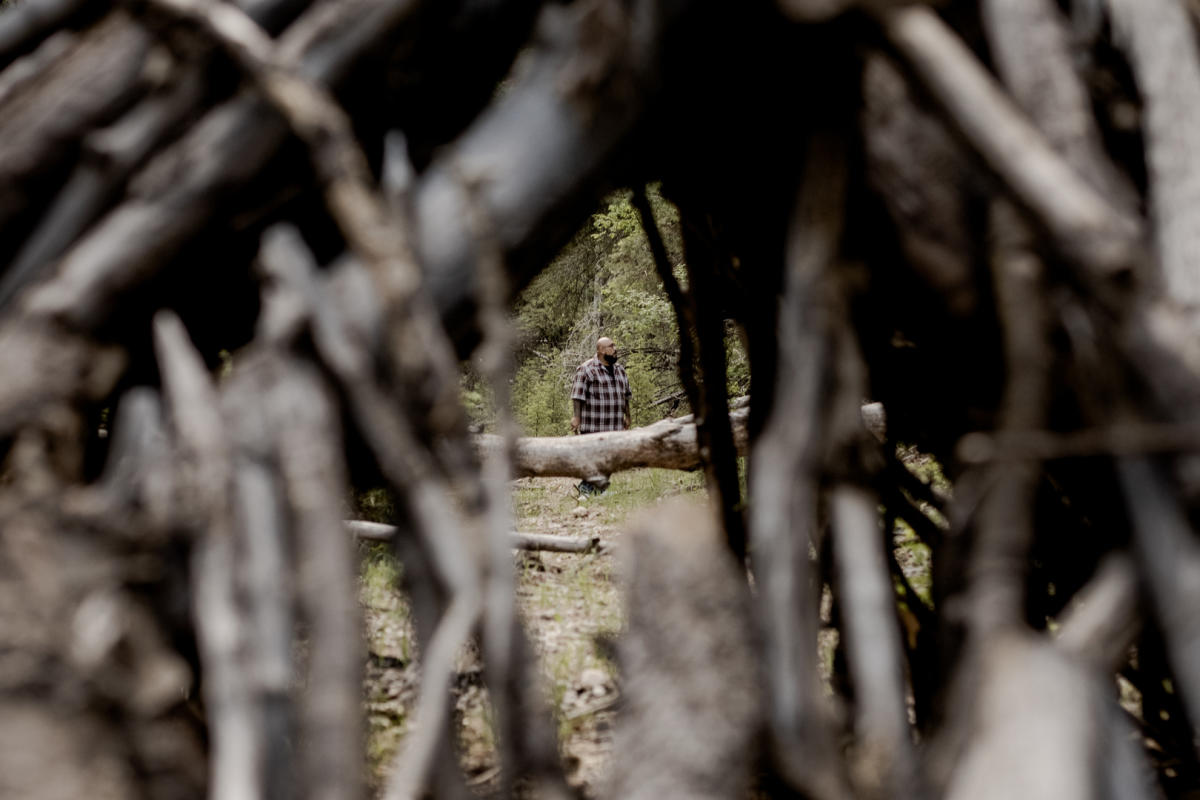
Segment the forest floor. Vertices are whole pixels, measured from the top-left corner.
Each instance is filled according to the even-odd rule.
[[[527,478],[513,482],[513,513],[517,531],[599,537],[601,548],[588,554],[525,552],[515,554],[518,609],[538,657],[542,693],[557,725],[559,745],[569,782],[594,798],[607,770],[621,682],[602,642],[621,633],[624,620],[615,555],[626,523],[631,517],[670,498],[685,497],[699,503],[705,500],[703,474],[643,468],[615,475],[606,493],[580,499],[571,478]],[[412,725],[417,696],[418,666],[414,636],[404,596],[397,590],[400,566],[380,545],[363,548],[360,597],[365,617],[368,655],[364,691],[368,728],[369,775],[374,796],[379,794],[393,759]],[[497,777],[497,760],[489,707],[476,648],[468,647],[460,654],[452,687],[456,711],[454,720],[463,770],[480,796],[487,796]],[[929,550],[902,521],[892,532],[897,561],[915,592],[929,602]],[[838,632],[829,627],[829,598],[826,592],[820,648],[822,677],[830,681]],[[938,469],[925,457],[909,452],[903,460],[923,480],[944,485]]]
[[[617,583],[614,553],[627,518],[668,498],[683,496],[704,502],[703,474],[642,468],[614,476],[607,492],[580,500],[571,478],[524,478],[513,483],[513,510],[517,531],[600,537],[600,549],[586,553],[521,552],[515,555],[518,609],[538,657],[542,692],[557,725],[561,753],[570,782],[592,797],[604,776],[609,757],[619,680],[600,640],[619,634],[625,618]],[[380,794],[388,768],[412,724],[417,695],[418,669],[416,648],[406,602],[396,587],[400,566],[380,546],[363,547],[360,597],[365,617],[368,655],[364,691],[368,728],[368,753],[373,794]],[[496,750],[479,661],[472,647],[459,656],[453,688],[461,763],[470,782],[485,796],[496,778]]]

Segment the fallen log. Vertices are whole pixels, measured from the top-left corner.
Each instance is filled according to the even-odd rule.
[[[514,532],[510,534],[513,549],[576,553],[585,552],[598,548],[600,540],[598,536],[565,536],[519,532]],[[396,526],[365,521],[349,520],[343,522],[346,530],[362,540],[388,542],[394,538],[398,530]]]
[[[597,486],[607,486],[609,476],[621,470],[643,467],[686,470],[697,469],[702,465],[693,417],[689,416],[662,420],[651,425],[631,430],[558,437],[523,437],[517,440],[514,467],[515,477],[571,477],[583,479]],[[748,398],[730,401],[733,408],[730,419],[739,456],[748,453],[747,421],[749,414]],[[885,416],[881,403],[863,405],[861,412],[864,426],[881,441],[885,433]],[[501,437],[484,433],[474,439],[482,456],[504,446]]]
[[[648,426],[629,430],[557,437],[523,437],[517,440],[513,474],[517,477],[578,477],[600,487],[607,486],[609,476],[619,471],[640,467],[688,470],[699,468],[701,464],[695,424],[673,419],[665,419]],[[739,455],[747,453],[748,441],[746,425],[749,409],[739,409],[730,415]],[[497,435],[485,434],[475,437],[476,445],[483,455],[504,445]]]

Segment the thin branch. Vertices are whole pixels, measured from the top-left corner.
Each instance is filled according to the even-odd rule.
[[[1126,53],[1140,97],[1155,244],[1169,296],[1195,313],[1200,307],[1200,272],[1195,265],[1200,252],[1200,160],[1188,132],[1200,126],[1200,55],[1197,51],[1195,32],[1183,3],[1178,0],[1105,0],[1111,15],[1114,43]]]
[[[1200,719],[1200,616],[1194,612],[1200,605],[1200,546],[1168,483],[1155,465],[1146,459],[1124,459],[1118,462],[1118,470],[1133,524],[1133,538],[1140,571],[1165,641],[1169,661],[1190,721]]]
[[[844,484],[834,489],[830,502],[836,566],[838,574],[837,589],[841,607],[847,657],[854,687],[856,744],[855,773],[869,797],[897,797],[915,791],[916,765],[907,717],[903,648],[896,616],[895,592],[887,564],[884,540],[890,540],[890,532],[880,531],[877,502],[869,492]]]
[[[481,485],[488,564],[485,574],[485,607],[482,635],[485,673],[497,729],[500,772],[497,791],[498,796],[511,796],[516,776],[524,767],[515,763],[521,725],[508,687],[516,684],[512,672],[521,665],[514,663],[515,637],[522,634],[516,615],[514,570],[511,552],[505,540],[512,527],[510,494],[511,464],[519,430],[513,415],[511,385],[516,366],[513,357],[514,336],[507,309],[509,290],[502,254],[490,221],[478,198],[480,186],[467,184],[466,228],[476,240],[479,249],[478,284],[479,328],[484,339],[476,350],[481,374],[492,388],[496,410],[496,424],[502,446],[487,452],[483,460]]]
[[[730,550],[743,561],[747,553],[746,521],[742,509],[741,491],[736,458],[737,450],[728,418],[727,376],[723,320],[718,312],[721,307],[719,277],[729,257],[718,250],[719,244],[706,220],[688,217],[685,212],[683,235],[687,256],[689,288],[687,296],[692,304],[690,316],[693,323],[698,367],[691,404],[696,416],[697,435],[711,499],[722,512],[723,524]]]
[[[195,352],[179,319],[164,311],[155,318],[155,347],[173,432],[185,457],[181,500],[188,501],[179,517],[203,533],[195,546],[191,568],[194,585],[192,611],[205,678],[204,691],[212,743],[209,785],[213,797],[258,798],[262,780],[260,769],[262,750],[261,730],[252,701],[251,673],[243,662],[245,633],[236,597],[237,562],[232,521],[228,515],[226,484],[232,463],[220,416],[218,399],[199,354]]]
[[[300,704],[299,737],[304,753],[297,766],[306,797],[319,800],[353,797],[361,793],[361,760],[362,622],[356,598],[356,568],[353,544],[328,532],[338,526],[346,481],[338,405],[332,392],[314,367],[281,353],[271,355],[288,366],[280,381],[270,388],[269,408],[280,425],[276,443],[282,480],[295,535],[295,593],[308,628],[309,654],[306,694]]]
[[[1180,454],[1200,452],[1200,425],[1189,423],[1156,423],[1129,420],[1103,427],[1064,433],[1047,430],[976,432],[963,436],[956,449],[956,456],[966,465],[984,465],[995,462],[1007,463],[1017,461],[1045,461],[1109,456],[1128,457]]]
[[[823,800],[850,796],[851,792],[819,700],[816,647],[819,601],[807,548],[817,532],[817,469],[823,453],[824,398],[830,383],[832,322],[825,295],[843,226],[841,201],[845,178],[840,150],[832,140],[817,139],[809,145],[808,168],[793,214],[788,245],[784,295],[779,308],[779,346],[773,409],[750,456],[749,503],[752,563],[764,629],[764,667],[768,683],[770,736],[778,771],[790,783]]]
[[[1052,146],[1077,173],[1124,215],[1133,217],[1137,212],[1138,198],[1134,189],[1106,154],[1101,134],[1094,115],[1092,101],[1078,71],[1066,19],[1052,0],[986,0],[981,5],[981,14],[992,57],[999,74],[1019,107],[1026,113]]]
[[[1068,652],[1108,670],[1118,668],[1126,658],[1141,629],[1141,622],[1138,577],[1135,566],[1127,556],[1113,555],[1102,562],[1093,579],[1076,594],[1067,610],[1058,619],[1057,644]]]
[[[0,70],[5,70],[14,59],[37,46],[41,39],[58,30],[78,12],[90,5],[90,0],[28,0],[17,4],[0,15]]]
[[[261,257],[275,276],[293,287],[294,294],[310,303],[305,310],[312,320],[313,337],[323,361],[335,373],[348,397],[351,412],[366,438],[385,477],[403,496],[436,581],[450,597],[427,644],[418,712],[421,722],[420,731],[409,738],[394,767],[387,789],[388,798],[408,798],[423,792],[448,720],[445,697],[455,654],[483,613],[483,598],[475,545],[428,450],[416,439],[411,421],[378,383],[363,338],[356,335],[356,325],[334,298],[326,296],[314,284],[314,263],[294,229],[280,227],[265,240]],[[429,576],[414,576],[431,583]]]
[[[1021,114],[957,35],[933,12],[920,6],[885,11],[879,16],[888,39],[988,166],[1003,180],[1017,201],[1051,234],[1052,241],[1067,260],[1079,266],[1088,285],[1101,297],[1112,295],[1111,281],[1136,270],[1144,255],[1138,222],[1125,216],[1083,181]]]
[[[569,536],[516,532],[510,532],[500,539],[504,543],[506,556],[511,560],[509,549],[539,551],[578,553],[593,551],[599,547],[599,536]],[[369,541],[389,542],[394,540],[399,530],[396,526],[364,521],[348,520],[343,522],[344,528],[359,539]]]

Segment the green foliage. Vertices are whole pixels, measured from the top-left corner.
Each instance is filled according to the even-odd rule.
[[[352,498],[353,515],[355,519],[389,524],[395,522],[395,501],[389,490],[381,488],[375,488],[355,493]]]
[[[482,430],[490,429],[491,424],[495,417],[494,393],[491,387],[468,363],[464,368],[460,388],[460,398],[470,423]]]
[[[564,435],[570,432],[570,409],[569,405],[570,377],[563,369],[548,368],[541,359],[528,361],[518,369],[513,386],[514,416],[527,435],[540,436]]]
[[[681,392],[677,373],[678,337],[673,310],[663,292],[638,214],[632,204],[630,191],[615,193],[519,298],[513,310],[521,341],[512,390],[515,416],[527,435],[567,435],[571,413],[570,388],[576,366],[594,355],[596,339],[605,334],[616,342],[630,379],[633,396],[631,415],[634,426],[647,424],[661,418],[672,407],[653,404],[655,400]],[[683,276],[682,242],[676,209],[652,187],[647,193],[677,274]]]
[[[594,355],[596,339],[605,334],[615,341],[630,379],[632,393],[631,416],[634,427],[650,424],[664,417],[689,413],[678,372],[679,338],[675,314],[665,294],[629,190],[612,194],[547,268],[527,287],[514,304],[513,317],[519,340],[511,392],[514,415],[526,436],[568,435],[571,413],[570,390],[576,366]],[[687,284],[678,210],[652,186],[646,191],[678,283]],[[467,364],[461,397],[473,423],[487,431],[495,415],[493,396],[485,381]],[[733,324],[727,325],[728,390],[733,397],[749,392],[749,363]]]

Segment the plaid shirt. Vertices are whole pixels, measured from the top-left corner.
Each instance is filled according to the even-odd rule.
[[[598,358],[594,357],[579,366],[576,371],[571,397],[572,400],[580,400],[584,402],[581,418],[580,433],[624,430],[624,414],[631,392],[627,376],[622,364],[614,364],[611,375]]]

